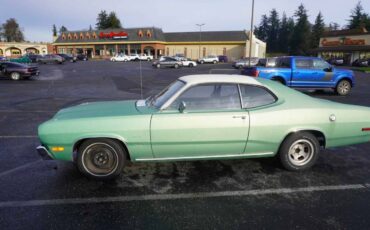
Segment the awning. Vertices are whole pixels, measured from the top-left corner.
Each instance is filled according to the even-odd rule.
[[[370,45],[366,45],[364,46],[336,46],[320,47],[312,50],[312,52],[317,52],[315,53],[322,52],[343,52],[360,51],[369,51],[370,53]]]

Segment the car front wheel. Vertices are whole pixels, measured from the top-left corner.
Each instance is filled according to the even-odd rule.
[[[99,179],[103,180],[112,179],[116,177],[121,173],[126,162],[126,157],[127,153],[117,141],[109,139],[91,139],[82,143],[78,150],[78,154],[77,163],[79,170],[85,175],[91,178],[95,179]]]
[[[20,73],[16,72],[12,72],[10,76],[12,80],[20,80]]]
[[[161,66],[160,64],[157,64],[156,67],[157,68],[159,69]]]
[[[286,138],[281,147],[279,151],[279,157],[281,162],[285,169],[292,171],[301,171],[309,168],[314,165],[318,158],[320,150],[320,145],[316,137],[310,133],[306,132],[301,132],[293,134]]]
[[[179,67],[178,63],[177,65],[176,63],[174,66],[175,69],[178,69]]]
[[[341,80],[337,85],[336,90],[337,94],[341,96],[345,96],[348,95],[351,90],[351,83],[347,80]]]

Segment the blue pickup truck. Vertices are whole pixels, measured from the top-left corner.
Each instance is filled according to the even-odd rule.
[[[266,67],[258,65],[254,67],[246,67],[242,70],[242,74],[255,77],[259,77],[274,80],[291,87],[298,88],[309,88],[320,89],[329,88],[334,89],[336,93],[343,96],[349,94],[354,84],[354,71],[335,68],[320,58],[314,57],[305,57],[291,56],[289,57],[282,57],[276,58],[276,62],[274,67]]]

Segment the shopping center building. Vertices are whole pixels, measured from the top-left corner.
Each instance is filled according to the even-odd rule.
[[[87,54],[90,58],[106,58],[119,53],[130,55],[135,53],[153,55],[156,59],[160,56],[172,56],[177,54],[181,54],[192,59],[197,59],[209,55],[224,55],[228,56],[229,60],[234,60],[242,57],[249,56],[249,33],[246,31],[212,31],[164,33],[161,28],[151,27],[145,28],[134,28],[116,29],[83,31],[69,31],[62,33],[59,37],[55,38],[53,45],[56,53],[68,53],[70,54],[83,53]],[[266,44],[253,36],[252,43],[252,56],[257,57],[264,57],[266,53]]]
[[[52,52],[53,52],[53,50],[50,44],[45,43],[41,43],[21,42],[0,42],[0,56],[13,57],[21,56],[28,53],[41,54],[46,54]]]
[[[359,29],[349,30],[343,30],[329,31],[325,32],[323,36],[320,40],[319,48],[315,50],[319,56],[326,59],[338,57],[343,58],[346,65],[350,64],[357,59],[362,58],[370,58],[370,33],[364,28]]]

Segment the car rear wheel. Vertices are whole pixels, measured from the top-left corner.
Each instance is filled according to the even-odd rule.
[[[20,80],[20,73],[16,72],[12,72],[10,76],[12,80]]]
[[[214,62],[213,60],[213,64],[217,64],[217,63],[216,59]]]
[[[344,96],[348,95],[351,90],[351,83],[347,80],[342,80],[337,84],[336,89],[336,91],[338,95]]]
[[[156,67],[157,68],[159,69],[161,66],[160,64],[157,64]]]
[[[104,180],[116,178],[121,173],[126,162],[127,157],[127,153],[117,141],[109,139],[91,139],[82,143],[78,150],[77,166],[82,173],[87,176],[94,179],[100,179]]]
[[[194,65],[191,63],[189,63],[189,67],[193,67]]]
[[[174,66],[175,69],[178,69],[179,67],[178,63],[177,65],[176,63]]]
[[[320,150],[320,145],[316,137],[310,133],[306,132],[298,132],[300,133],[295,133],[286,138],[281,147],[279,151],[279,157],[281,162],[285,169],[292,171],[301,171],[309,168],[314,165],[318,158]]]
[[[204,63],[203,59],[201,62],[200,60],[200,64],[204,64]]]

